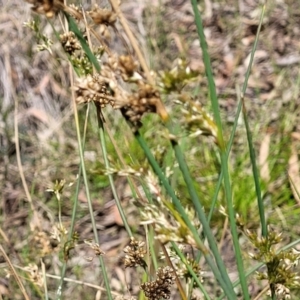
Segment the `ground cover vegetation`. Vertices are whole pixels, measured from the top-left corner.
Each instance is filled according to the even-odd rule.
[[[299,299],[299,185],[299,89],[300,9],[297,1],[288,0],[270,1],[171,1],[83,1],[39,0],[17,1],[1,1],[0,22],[1,41],[0,54],[0,181],[1,189],[0,242],[1,262],[0,298],[8,299]]]

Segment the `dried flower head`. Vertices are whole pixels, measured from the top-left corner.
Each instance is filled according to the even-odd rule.
[[[279,284],[279,283],[275,285],[275,291],[276,299],[282,299],[286,300],[287,299],[291,299],[290,290],[290,289],[286,287],[282,284]],[[270,289],[267,293],[267,295],[271,297],[271,292]]]
[[[156,201],[161,201],[161,186],[160,186],[158,178],[155,176],[153,172],[149,171],[145,178],[145,181],[148,187],[149,191],[153,197]]]
[[[254,253],[249,253],[250,257],[255,260],[262,262],[267,266],[266,271],[257,272],[257,276],[258,280],[269,280],[270,289],[269,293],[272,295],[276,294],[276,299],[290,299],[290,288],[299,288],[300,286],[298,273],[294,271],[295,266],[297,266],[300,259],[300,252],[294,249],[291,249],[276,251],[276,245],[282,241],[282,234],[274,232],[269,230],[267,237],[259,237],[256,233],[249,230],[244,230],[245,235],[246,235],[255,247]]]
[[[107,9],[102,9],[97,6],[99,5],[94,5],[93,9],[90,11],[88,13],[93,20],[95,24],[99,24],[103,25],[112,26],[114,25],[117,19],[117,15],[112,11]]]
[[[129,96],[128,101],[121,107],[121,111],[126,120],[127,120],[133,125],[133,129],[136,130],[141,126],[141,119],[143,115],[148,112],[154,112],[166,114],[164,106],[162,104],[158,91],[153,87],[151,85],[140,82],[138,92]]]
[[[52,227],[52,231],[50,233],[50,238],[53,240],[58,242],[59,243],[61,242],[62,238],[65,238],[67,236],[68,232],[66,228],[65,228],[63,224],[58,224],[60,223],[56,224]]]
[[[74,34],[73,32],[66,32],[68,33],[61,34],[60,37],[61,42],[64,49],[68,54],[72,55],[76,50],[80,50],[81,48],[81,46]]]
[[[171,268],[169,267],[165,267],[163,268],[159,268],[156,273],[157,277],[155,281],[143,283],[140,288],[144,291],[146,297],[150,299],[151,300],[158,300],[162,298],[165,299],[169,299],[170,297],[171,291],[170,289],[174,282],[175,278],[174,274]]]
[[[201,283],[202,281],[203,283],[203,277],[201,276],[205,273],[201,271],[201,268],[198,262],[197,262],[192,258],[187,255],[186,264],[180,264],[180,265],[176,271],[177,275],[186,279],[187,280],[193,278],[187,267],[188,264],[191,269],[192,269],[199,279]]]
[[[66,181],[67,180],[63,179],[59,181],[57,179],[56,181],[53,187],[54,188],[49,188],[45,191],[53,193],[56,197],[59,202],[61,199],[62,192],[64,188]]]
[[[147,266],[144,260],[144,257],[147,252],[144,248],[145,244],[146,243],[137,241],[132,237],[129,245],[125,247],[123,251],[126,255],[124,261],[125,268],[130,267],[136,267],[139,265],[143,267]]]
[[[119,65],[121,73],[123,80],[127,81],[128,79],[128,78],[132,77],[134,73],[137,68],[137,63],[133,60],[132,56],[128,55],[121,55],[119,58]]]
[[[156,234],[155,238],[164,244],[170,241],[181,243],[186,243],[195,247],[196,243],[190,231],[186,226],[180,217],[176,212],[176,210],[172,211],[170,210],[167,212],[162,205],[161,206],[159,201],[156,205],[149,205],[143,210],[142,215],[143,220],[142,224],[153,224],[154,230]],[[173,219],[170,218],[170,213],[172,213]]]
[[[80,78],[74,88],[75,89],[76,101],[78,104],[91,102],[92,101],[99,103],[103,109],[107,104],[114,106],[114,99],[109,93],[107,89],[107,84],[101,80],[100,74],[95,75],[89,75],[85,78]]]
[[[70,4],[68,7],[68,11],[70,15],[76,19],[77,21],[83,19],[83,17],[81,9],[77,6],[73,4]]]
[[[105,252],[100,249],[100,245],[99,244],[89,240],[84,240],[84,243],[88,245],[88,247],[89,245],[91,249],[95,251],[94,252],[96,256],[100,256],[105,254]]]
[[[184,116],[184,120],[183,124],[190,133],[191,136],[196,136],[200,135],[211,136],[217,141],[218,136],[217,135],[218,129],[212,117],[202,106],[199,102],[191,100],[189,95],[181,95],[179,101],[183,104],[182,108],[182,112]]]
[[[53,252],[53,249],[50,241],[49,236],[46,232],[40,231],[36,232],[35,233],[32,240],[32,246],[33,244],[35,248],[38,249],[40,256],[44,257],[44,256],[48,255]]]
[[[30,281],[35,284],[39,286],[43,286],[43,278],[41,274],[39,273],[38,266],[34,264],[29,264],[28,266],[24,268],[26,272],[27,271],[28,272]]]
[[[32,8],[33,11],[39,14],[43,14],[47,16],[45,17],[51,18],[59,11],[64,9],[64,1],[62,0],[27,0],[25,1],[33,5]]]
[[[194,80],[198,77],[199,73],[191,70],[189,66],[187,61],[180,59],[175,60],[175,65],[173,69],[169,71],[160,72],[160,85],[164,92],[167,93],[174,91],[180,92],[186,84]]]

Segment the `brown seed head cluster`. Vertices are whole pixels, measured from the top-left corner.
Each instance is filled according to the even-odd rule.
[[[144,248],[145,243],[137,241],[132,237],[129,245],[125,247],[126,248],[122,251],[127,254],[126,255],[124,261],[125,268],[130,267],[136,267],[139,265],[143,267],[145,266],[144,257],[147,252]]]
[[[29,275],[29,280],[33,283],[41,287],[42,287],[44,283],[43,278],[41,274],[38,269],[38,266],[34,264],[29,264],[29,265],[25,267],[25,271],[27,271]]]
[[[131,77],[132,77],[134,73],[137,68],[137,63],[133,60],[132,56],[125,55],[121,55],[119,58],[119,65],[122,77],[124,81],[126,81]]]
[[[72,55],[76,50],[80,50],[81,48],[81,46],[74,34],[73,32],[66,32],[68,33],[61,34],[60,37],[61,42],[64,49],[68,54]]]
[[[25,0],[29,3],[33,5],[32,8],[33,11],[39,14],[43,14],[47,16],[45,17],[51,18],[58,12],[63,9],[64,9],[64,5],[63,0]]]
[[[97,256],[101,256],[105,254],[105,252],[101,250],[100,246],[99,244],[89,240],[84,240],[84,243],[88,245],[88,247],[89,245],[91,249],[94,250],[95,255]]]
[[[81,9],[77,6],[73,4],[70,4],[67,9],[68,13],[78,21],[82,19],[83,19],[83,17]]]
[[[166,110],[160,98],[159,91],[151,85],[145,82],[140,78],[134,82],[139,86],[137,92],[130,93],[123,88],[120,84],[120,78],[116,75],[120,74],[128,77],[133,72],[134,66],[133,60],[128,58],[123,57],[122,59],[111,59],[108,64],[103,63],[100,73],[94,76],[90,75],[83,79],[79,79],[75,86],[76,100],[78,104],[94,101],[100,103],[103,109],[108,103],[115,109],[120,109],[126,120],[130,122],[134,131],[138,130],[142,124],[141,119],[145,113],[152,112],[159,114],[162,119],[166,120],[168,117]],[[120,64],[120,60],[122,61],[122,67]]]
[[[167,120],[168,114],[161,100],[158,90],[152,85],[147,83],[137,71],[138,66],[133,57],[128,55],[123,55],[119,56],[110,54],[107,59],[101,56],[101,72],[93,76],[89,74],[86,78],[79,79],[75,86],[76,100],[78,104],[94,101],[103,108],[109,103],[115,109],[119,109],[125,118],[132,126],[133,131],[137,130],[142,126],[141,119],[145,113],[153,112],[158,114],[163,120]],[[138,87],[133,91],[132,86],[128,87],[132,90],[129,92],[124,83],[129,81]],[[65,43],[71,53],[75,41],[66,41]]]
[[[203,282],[203,276],[202,278],[203,273],[199,264],[193,259],[188,256],[187,257],[187,262],[186,260],[187,265],[189,265],[200,280],[200,282]],[[180,265],[180,266],[176,272],[179,277],[182,277],[186,279],[187,280],[190,278],[192,278],[192,276],[187,267],[185,264]]]
[[[174,282],[175,278],[174,274],[171,268],[169,267],[165,267],[163,268],[159,268],[157,272],[156,271],[157,278],[155,281],[143,283],[141,286],[141,290],[143,290],[145,294],[145,296],[151,300],[158,300],[162,298],[165,299],[169,299],[170,297],[171,291],[170,289]]]
[[[107,9],[102,9],[97,6],[96,4],[92,10],[88,12],[89,15],[93,20],[95,24],[99,24],[103,25],[112,26],[114,25],[117,19],[117,15],[112,11]]]
[[[32,243],[39,251],[39,254],[43,257],[53,252],[53,249],[48,234],[42,231],[38,231],[40,232],[36,232],[33,238]]]
[[[114,106],[114,98],[109,94],[107,90],[107,86],[105,82],[101,81],[99,74],[95,74],[97,75],[89,75],[85,78],[79,78],[81,79],[74,88],[75,89],[76,101],[79,104],[83,103],[87,103],[93,101],[100,104],[100,105],[103,109],[107,104]]]
[[[138,129],[141,125],[141,119],[144,113],[151,112],[158,112],[157,106],[161,103],[160,97],[158,92],[155,88],[148,84],[142,83],[139,87],[137,93],[132,94],[128,99],[128,103],[121,107],[121,111],[126,120],[130,121],[135,129]]]

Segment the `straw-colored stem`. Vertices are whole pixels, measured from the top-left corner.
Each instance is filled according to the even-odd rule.
[[[99,239],[95,221],[91,198],[90,195],[89,186],[87,176],[84,159],[83,150],[82,140],[80,132],[79,119],[77,111],[77,106],[75,100],[74,90],[72,88],[72,100],[74,116],[76,127],[76,131],[78,143],[78,147],[83,178],[85,189],[86,187],[86,194],[89,211],[94,235],[95,242],[99,245]],[[110,285],[107,274],[103,258],[102,256],[99,256],[100,265],[102,270],[102,274],[104,279],[105,286],[107,290],[108,300],[112,300]],[[62,282],[61,282],[57,291],[57,298],[62,300]],[[74,84],[73,77],[71,74],[71,81],[72,87]],[[72,25],[74,30],[74,25],[78,29],[76,24],[74,22]]]
[[[24,287],[24,286],[17,273],[9,258],[4,250],[0,244],[0,251],[10,270],[12,275],[13,275],[23,295],[25,299],[26,300],[30,300],[30,299]]]
[[[125,17],[120,9],[119,4],[117,0],[110,0],[111,5],[113,9],[118,16],[120,22],[127,36],[130,41],[130,43],[134,50],[137,55],[139,61],[143,70],[144,71],[148,81],[153,84],[153,80],[149,69],[143,54],[142,53],[138,44],[132,32],[129,27]]]
[[[176,272],[176,270],[170,258],[165,246],[161,242],[161,247],[165,257],[169,266],[170,267],[171,267],[173,271],[175,276],[175,280],[180,294],[182,300],[187,300],[187,298],[185,294],[184,290]],[[172,243],[173,246],[177,244],[173,243]]]
[[[79,168],[78,175],[75,192],[73,205],[72,208],[72,214],[70,228],[69,227],[68,241],[71,241],[72,238],[75,225],[76,216],[78,204],[78,197],[80,189],[81,181],[81,179],[82,169],[80,164]],[[84,149],[86,137],[87,127],[87,123],[89,112],[90,105],[87,106],[85,121],[83,135],[83,149]],[[67,262],[65,261],[64,260],[63,265],[61,271],[61,276],[60,285],[59,289],[62,290],[64,282],[65,273],[66,273]],[[70,65],[70,71],[69,69],[70,78],[73,78],[72,71]]]

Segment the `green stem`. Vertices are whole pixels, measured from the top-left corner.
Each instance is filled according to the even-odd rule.
[[[218,250],[218,248],[208,222],[207,221],[204,211],[202,207],[201,202],[194,187],[192,178],[191,177],[185,159],[179,146],[176,141],[172,141],[172,146],[174,150],[176,158],[188,189],[190,195],[195,208],[198,214],[199,219],[203,227],[203,231],[208,241],[211,250],[213,254],[216,261],[218,267],[223,278],[229,289],[232,289],[232,284],[230,280],[223,261]],[[169,124],[168,128],[171,130],[171,126]]]
[[[118,195],[115,186],[112,174],[108,174],[108,176],[113,195],[119,212],[125,228],[129,236],[131,237],[133,236],[130,227],[128,223],[123,209]],[[105,140],[103,124],[99,115],[101,112],[99,107],[97,107],[98,114],[99,130],[99,137],[101,144],[102,152],[105,165],[106,169],[109,170],[110,166],[107,155],[106,144]]]
[[[177,243],[172,242],[172,246],[177,254],[181,260],[185,265],[191,275],[192,275],[193,279],[197,284],[203,294],[205,298],[205,299],[209,300],[211,299],[206,291],[204,287],[200,281],[197,275],[191,267],[187,261],[185,257],[176,244]]]
[[[72,238],[75,225],[75,222],[78,204],[78,197],[80,189],[82,170],[81,166],[80,164],[78,174],[78,178],[76,184],[76,188],[74,197],[74,201],[72,210],[72,214],[70,228],[69,230],[68,241],[71,241]],[[85,146],[87,127],[87,123],[89,112],[90,105],[87,106],[85,121],[83,134],[82,145],[83,151],[85,147]],[[59,285],[59,289],[61,293],[63,288],[64,280],[65,275],[67,266],[67,263],[64,259],[61,273],[61,277]]]
[[[259,27],[258,27],[254,44],[252,51],[251,50],[250,60],[245,77],[245,79],[242,90],[241,101],[242,103],[244,120],[247,134],[248,145],[249,149],[251,162],[255,186],[257,199],[260,218],[260,222],[262,227],[262,234],[265,238],[268,235],[267,222],[265,217],[264,206],[261,194],[258,169],[256,163],[255,152],[253,146],[252,137],[248,121],[245,104],[244,97],[248,83],[248,79],[249,79],[252,66],[254,58],[255,51],[257,47],[258,39],[262,24],[266,7],[264,4],[261,14],[260,18]]]
[[[191,221],[184,210],[180,202],[165,176],[161,170],[152,154],[145,141],[139,133],[140,132],[136,132],[135,135],[136,138],[144,152],[151,166],[169,195],[172,199],[172,201],[181,216],[193,235],[194,239],[197,244],[197,246],[202,252],[215,277],[220,284],[223,290],[230,299],[236,299],[236,297],[232,287],[227,285],[216,266],[208,250],[203,244],[196,229],[192,224]]]
[[[214,115],[214,119],[218,128],[217,137],[217,143],[220,149],[221,161],[222,169],[224,173],[224,182],[225,192],[228,210],[229,221],[231,230],[237,265],[239,276],[241,282],[241,286],[245,300],[250,300],[246,278],[244,272],[243,261],[242,259],[237,230],[235,222],[235,213],[233,208],[231,186],[230,182],[230,178],[228,169],[227,156],[226,149],[223,137],[221,117],[220,115],[219,106],[210,60],[209,56],[201,18],[197,5],[197,0],[191,0],[192,5],[195,17],[195,21],[202,51],[206,74],[208,81],[210,94],[210,98]]]

